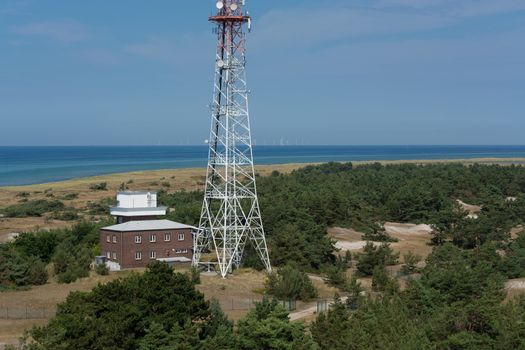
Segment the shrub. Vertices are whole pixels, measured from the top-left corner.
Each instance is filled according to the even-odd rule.
[[[168,188],[172,185],[168,182],[162,182],[161,186],[162,185],[164,187]]]
[[[26,286],[34,284],[35,285],[43,284],[47,282],[47,277],[46,265],[39,258],[26,256],[17,252],[13,245],[7,244],[2,244],[0,247],[0,287],[6,288]]]
[[[102,275],[107,275],[109,274],[109,270],[108,266],[104,263],[96,265],[95,270],[97,274]]]
[[[89,275],[90,266],[92,258],[92,253],[87,246],[73,246],[70,242],[66,242],[58,246],[52,260],[54,264],[54,270],[59,283],[70,283],[79,278],[86,277]]]
[[[419,270],[417,266],[417,265],[422,259],[422,257],[413,253],[414,252],[410,251],[402,257],[404,258],[404,263],[401,268],[401,272],[406,275],[412,274],[418,272]]]
[[[189,275],[192,282],[196,285],[201,283],[199,270],[195,267],[191,267],[191,268],[189,271]]]
[[[67,209],[60,211],[54,211],[50,218],[57,220],[68,221],[73,221],[78,219],[79,217],[77,212],[76,209],[72,208],[67,208]]]
[[[372,242],[367,242],[365,247],[363,253],[359,254],[358,259],[356,266],[358,272],[362,275],[367,276],[372,276],[375,266],[383,267],[389,265],[395,265],[398,261],[399,253],[394,253],[389,244],[384,243],[376,247]]]
[[[89,214],[94,215],[101,215],[108,214],[109,212],[109,208],[110,206],[115,204],[115,200],[110,197],[108,197],[103,199],[96,202],[88,202],[87,206]]]
[[[95,191],[106,191],[107,189],[107,183],[105,182],[100,182],[102,183],[94,184],[90,185],[89,188],[90,190]]]
[[[44,213],[56,211],[61,210],[65,207],[63,203],[57,200],[46,200],[42,199],[40,200],[34,200],[9,206],[3,209],[3,212],[6,217],[15,217],[19,218],[28,217],[40,217]]]
[[[68,193],[66,194],[60,198],[63,200],[73,200],[78,198],[78,193]]]
[[[397,239],[392,237],[387,234],[383,224],[374,222],[370,226],[362,236],[363,240],[369,241],[382,242],[395,242],[399,241]]]
[[[347,281],[346,270],[346,263],[344,259],[340,259],[336,265],[333,265],[326,267],[325,282],[333,286],[341,288],[344,286]]]
[[[383,291],[387,285],[389,281],[389,277],[384,267],[379,266],[375,266],[373,270],[372,279],[372,290],[377,291]]]
[[[39,259],[34,257],[30,257],[28,262],[29,268],[28,267],[29,284],[34,285],[41,285],[46,283],[48,279],[48,273],[46,268],[46,264]]]
[[[64,272],[56,276],[59,283],[64,283],[68,284],[73,282],[80,278],[86,277],[90,274],[89,273],[88,271],[84,270],[78,266],[74,266],[69,268]]]
[[[16,195],[16,197],[29,197],[30,195],[30,193],[29,192],[21,191],[23,192],[18,192]]]
[[[363,298],[362,293],[363,293],[363,289],[360,282],[358,282],[356,277],[354,274],[351,279],[345,283],[343,290],[348,294],[347,305],[352,309],[357,308],[360,302]]]
[[[306,300],[314,298],[317,296],[317,291],[309,278],[305,273],[290,265],[286,265],[280,269],[275,273],[269,274],[265,284],[265,288],[267,293],[281,299],[295,299]]]

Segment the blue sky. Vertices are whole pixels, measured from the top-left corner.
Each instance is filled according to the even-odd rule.
[[[248,45],[248,75],[253,135],[257,144],[272,144],[282,139],[294,144],[525,144],[525,0],[281,0],[248,0],[248,8],[255,21]],[[214,8],[214,0],[89,0],[0,0],[0,145],[25,145],[202,144],[208,135],[210,118],[207,106],[211,100],[215,42],[207,17]]]

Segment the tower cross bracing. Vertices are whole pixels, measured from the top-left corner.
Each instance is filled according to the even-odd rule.
[[[251,25],[251,18],[244,10],[244,0],[223,0],[217,2],[217,14],[209,18],[216,26],[216,32],[218,41],[215,62],[215,73],[210,136],[208,142],[209,148],[204,197],[201,214],[199,228],[194,237],[194,248],[193,265],[198,266],[204,253],[209,252],[215,255],[216,262],[223,277],[240,265],[246,243],[250,241],[268,272],[272,272],[269,257],[257,194],[253,157],[248,102],[248,93],[245,68],[246,64],[246,38],[245,27]]]

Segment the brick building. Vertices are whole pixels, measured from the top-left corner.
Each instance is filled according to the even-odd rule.
[[[102,228],[100,234],[100,247],[110,269],[117,270],[131,268],[144,267],[154,260],[165,261],[169,263],[191,263],[193,252],[193,235],[194,227],[164,219],[158,219],[166,213],[166,207],[156,207],[156,193],[146,192],[118,192],[117,197],[117,206],[110,208],[111,214],[116,217],[117,224]]]

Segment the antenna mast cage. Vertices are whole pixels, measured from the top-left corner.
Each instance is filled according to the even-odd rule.
[[[215,67],[214,96],[211,108],[212,113],[207,171],[204,196],[199,227],[194,237],[194,245],[193,266],[197,266],[200,262],[203,253],[214,251],[223,278],[241,263],[246,242],[250,240],[268,272],[271,272],[271,268],[257,194],[253,157],[248,104],[248,93],[245,70],[246,39],[244,29],[245,24],[250,24],[250,16],[244,12],[244,0],[225,0],[217,2],[218,13],[208,19],[215,24],[218,41]]]

